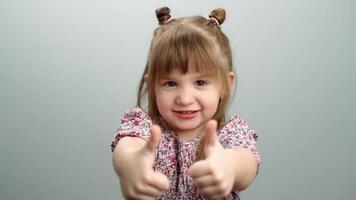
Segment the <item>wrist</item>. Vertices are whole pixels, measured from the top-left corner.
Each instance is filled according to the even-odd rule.
[[[132,164],[130,164],[133,160],[134,157],[135,159],[135,155],[146,143],[146,141],[142,139],[138,138],[128,137],[124,137],[119,141],[114,149],[112,157],[113,167],[118,176],[121,177],[122,171],[126,171],[124,170]]]
[[[130,153],[136,151],[140,149],[148,142],[144,140],[145,139],[134,137],[124,137],[119,141],[114,150],[114,152],[117,151],[124,153]]]
[[[239,168],[240,168],[239,163],[241,162],[240,159],[239,155],[238,150],[234,149],[226,149],[226,152],[228,156],[229,160],[228,163],[229,161],[230,171],[231,176],[233,179],[233,181],[235,184],[237,179],[238,181],[241,177],[241,174]],[[234,159],[231,159],[232,158]]]
[[[237,149],[231,149],[232,156],[234,156],[235,179],[234,182],[234,190],[238,190],[241,191],[245,189],[251,184],[254,179],[257,169],[257,164],[256,159],[252,152],[248,149],[244,148],[241,148]]]

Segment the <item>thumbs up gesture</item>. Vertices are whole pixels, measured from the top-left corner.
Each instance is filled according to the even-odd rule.
[[[119,153],[114,152],[113,164],[116,171],[120,178],[121,189],[123,196],[127,199],[153,199],[161,195],[164,191],[169,189],[169,182],[167,177],[161,173],[153,170],[154,158],[155,151],[159,143],[161,135],[160,127],[154,124],[151,129],[151,136],[150,140],[146,142],[141,139],[128,137],[121,140],[127,139],[124,141],[120,141],[115,149]]]
[[[214,119],[207,122],[206,127],[203,145],[204,145],[204,149],[203,153],[205,159],[197,162],[192,165],[188,171],[188,173],[193,179],[193,181],[197,188],[200,190],[201,194],[209,199],[217,199],[225,196],[229,194],[233,188],[235,177],[235,167],[234,162],[231,162],[232,159],[229,150],[223,148],[218,139],[217,134],[217,123]]]

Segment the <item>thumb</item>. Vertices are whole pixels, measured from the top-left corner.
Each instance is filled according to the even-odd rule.
[[[217,122],[214,120],[209,120],[206,125],[205,138],[204,137],[205,146],[212,146],[216,143],[217,137]]]
[[[151,136],[149,140],[146,145],[146,148],[149,152],[154,153],[156,149],[158,146],[160,140],[161,134],[161,130],[159,126],[155,125],[154,124],[151,128],[150,133],[151,131]]]

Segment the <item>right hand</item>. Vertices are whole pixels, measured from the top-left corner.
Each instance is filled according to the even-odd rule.
[[[159,126],[153,125],[151,129],[151,136],[150,140],[143,145],[138,148],[131,148],[130,150],[123,153],[119,153],[118,159],[114,159],[114,167],[120,177],[120,181],[121,189],[123,196],[127,199],[154,199],[161,195],[165,191],[169,189],[169,183],[168,179],[163,173],[157,172],[152,169],[154,162],[154,158],[155,150],[159,143],[161,135],[161,131]]]

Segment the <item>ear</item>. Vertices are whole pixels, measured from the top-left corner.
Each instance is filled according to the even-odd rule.
[[[148,81],[148,74],[145,74],[144,77],[145,82],[147,83]]]
[[[234,72],[231,71],[227,73],[227,79],[228,85],[228,89],[231,90],[234,88],[236,77]],[[223,90],[220,96],[221,99],[224,99],[226,94],[225,93]]]
[[[229,73],[228,71],[227,77],[229,85],[229,89],[233,89],[234,85],[235,87],[235,82],[237,78],[234,72],[230,71]]]

